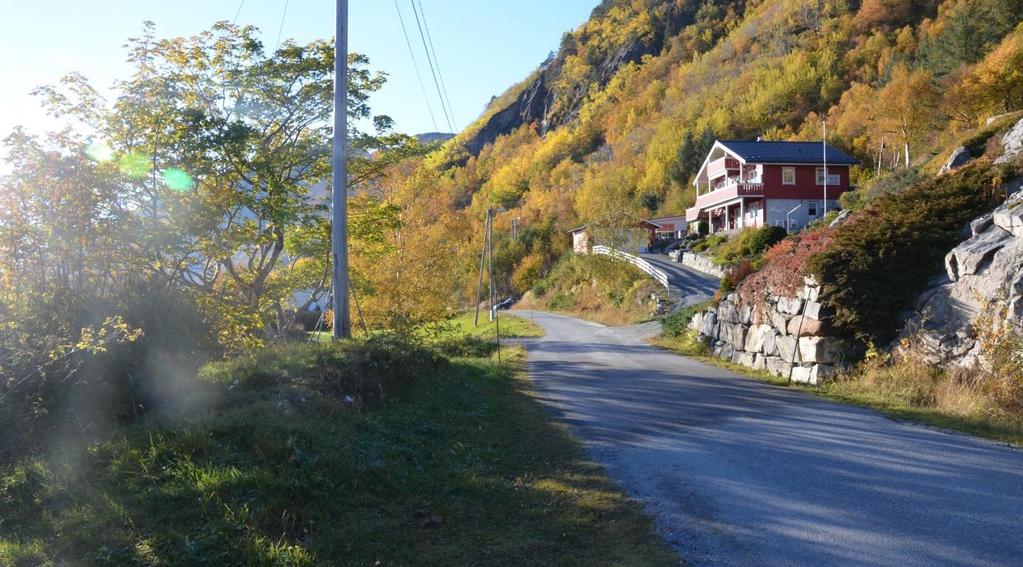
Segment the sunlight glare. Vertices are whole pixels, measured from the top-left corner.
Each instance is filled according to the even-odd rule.
[[[120,157],[118,164],[121,172],[127,177],[133,179],[138,179],[143,178],[149,174],[151,170],[149,158],[141,153],[135,152],[129,152]]]
[[[85,152],[88,157],[92,160],[99,163],[108,162],[114,159],[114,151],[107,143],[100,141],[91,143],[87,146]]]
[[[184,170],[177,168],[168,168],[162,172],[162,180],[167,188],[175,192],[185,192],[194,188],[195,183],[192,177]]]

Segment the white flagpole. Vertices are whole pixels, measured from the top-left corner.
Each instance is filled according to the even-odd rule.
[[[823,189],[824,201],[822,219],[827,215],[828,207],[827,193],[828,185],[827,152],[826,140],[827,134],[826,119],[823,122],[823,138],[822,142],[824,173],[824,185]]]

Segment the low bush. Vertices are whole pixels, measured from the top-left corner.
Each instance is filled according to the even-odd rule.
[[[694,316],[698,312],[698,308],[694,307],[683,307],[677,311],[663,318],[662,319],[662,333],[665,337],[676,338],[680,336],[688,330],[688,327]]]
[[[729,265],[734,264],[745,258],[749,258],[758,256],[771,246],[784,239],[789,234],[783,227],[765,226],[758,228],[747,228],[713,246],[708,246],[707,251],[713,254],[714,262],[720,265]],[[724,236],[710,237],[724,239]]]
[[[119,423],[132,420],[153,409],[180,410],[193,403],[195,395],[203,395],[194,388],[194,374],[202,363],[219,353],[211,330],[188,297],[158,287],[141,286],[123,288],[115,303],[82,296],[52,295],[26,313],[11,313],[0,337],[0,461],[65,439],[100,438]]]
[[[922,182],[903,192],[887,194],[878,198],[865,209],[835,230],[832,245],[809,259],[805,270],[821,281],[827,302],[836,310],[835,323],[845,332],[862,340],[884,345],[896,336],[902,320],[900,316],[943,267],[943,259],[950,249],[963,239],[962,229],[967,223],[992,207],[995,190],[1003,179],[1012,178],[1008,167],[992,167],[986,164],[975,164],[949,175]]]
[[[443,363],[443,358],[439,352],[407,337],[394,333],[379,333],[364,340],[339,343],[311,343],[283,345],[266,349],[258,353],[208,364],[199,371],[200,381],[256,393],[273,393],[282,388],[304,389],[337,399],[350,399],[352,404],[358,407],[370,406],[386,400],[404,391],[412,380],[435,372]]]

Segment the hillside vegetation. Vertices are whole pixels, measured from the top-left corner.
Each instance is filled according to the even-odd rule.
[[[541,279],[568,246],[563,232],[575,224],[624,210],[640,216],[681,213],[695,199],[690,182],[714,138],[819,139],[826,119],[830,142],[862,160],[852,179],[866,192],[894,174],[903,177],[935,171],[949,150],[987,118],[1023,106],[1023,28],[1019,28],[1023,6],[1019,0],[973,0],[759,1],[605,0],[583,26],[565,35],[559,50],[532,75],[495,100],[481,118],[421,164],[432,191],[450,207],[463,211],[479,242],[484,208],[499,205],[510,210],[496,219],[502,260],[501,286],[520,293]],[[509,240],[510,219],[518,217],[525,227],[555,227],[525,244]],[[467,275],[473,260],[467,253],[461,262]]]

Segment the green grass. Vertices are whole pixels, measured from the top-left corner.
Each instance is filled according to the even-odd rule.
[[[815,386],[790,382],[786,377],[780,377],[765,371],[759,371],[710,355],[706,347],[687,333],[675,337],[661,336],[654,339],[652,344],[714,366],[779,386],[794,389],[835,401],[878,410],[890,418],[958,431],[1018,446],[1023,446],[1023,423],[1007,423],[982,410],[965,413],[957,413],[925,405],[927,396],[921,396],[919,389],[909,384],[897,382],[889,385],[872,383],[864,380],[865,370],[853,369],[848,374]]]
[[[650,520],[606,476],[531,395],[521,371],[522,350],[514,350],[511,364],[482,359],[456,359],[438,372],[411,381],[403,392],[364,412],[286,383],[263,389],[245,388],[258,365],[234,365],[240,386],[229,391],[221,409],[181,424],[154,418],[124,429],[121,437],[65,459],[31,459],[0,468],[0,565],[191,565],[671,565],[679,561],[654,532]],[[297,355],[274,372],[308,375],[309,365]],[[217,383],[223,383],[228,366],[212,373]]]
[[[475,313],[471,311],[460,313],[434,329],[430,329],[427,333],[437,335],[443,338],[470,337],[475,337],[487,339],[496,339],[495,323],[490,321],[486,309],[482,309],[480,313],[478,326],[474,324]],[[535,338],[544,336],[543,328],[522,317],[502,312],[499,316],[500,329],[502,338]],[[309,333],[318,342],[332,342],[332,334],[328,332]]]
[[[450,331],[457,334],[487,338],[495,338],[496,328],[495,322],[490,322],[487,311],[482,309],[479,316],[479,325],[475,326],[475,311],[464,312],[449,320],[454,329]],[[544,336],[544,329],[526,318],[501,312],[499,318],[501,338],[535,338]]]

